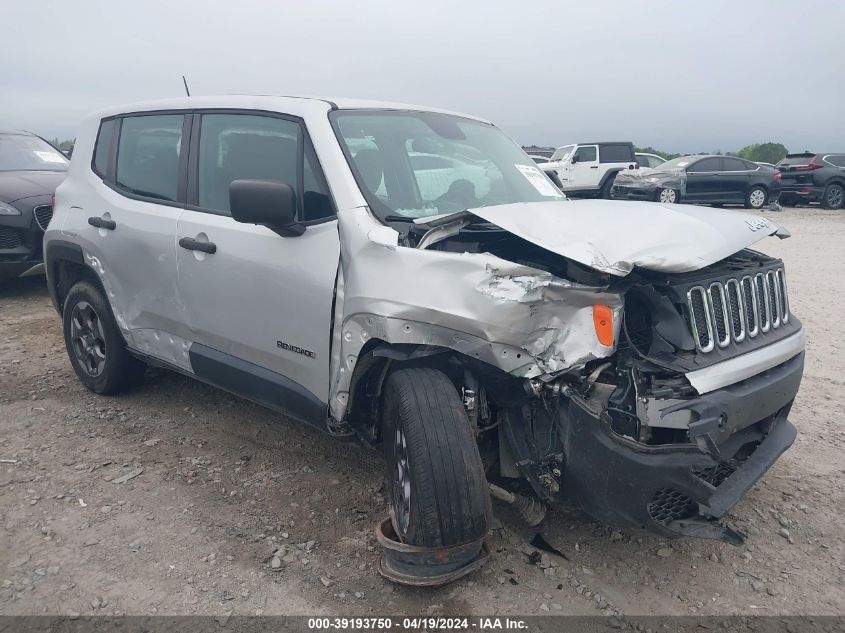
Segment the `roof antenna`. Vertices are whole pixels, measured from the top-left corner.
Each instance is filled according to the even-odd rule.
[[[186,94],[189,98],[191,96],[190,93],[186,79],[185,75],[182,75],[183,83],[185,88]]]

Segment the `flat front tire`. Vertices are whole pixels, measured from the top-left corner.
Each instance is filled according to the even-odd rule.
[[[67,351],[74,370],[81,382],[90,390],[102,394],[112,394],[126,389],[141,381],[145,365],[129,353],[102,292],[93,284],[87,281],[80,281],[72,287],[64,301],[63,314],[63,330]]]
[[[472,428],[454,385],[444,373],[430,368],[410,368],[397,370],[389,376],[384,391],[382,412],[384,453],[386,466],[386,482],[392,522],[397,534],[404,543],[429,547],[456,545],[470,542],[484,536],[488,528],[491,506],[487,481]]]

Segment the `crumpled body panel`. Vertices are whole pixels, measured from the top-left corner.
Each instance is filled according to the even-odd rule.
[[[592,306],[597,303],[611,306],[618,317],[622,307],[621,298],[600,288],[579,285],[534,268],[516,264],[486,253],[454,253],[397,246],[398,233],[385,231],[365,207],[340,216],[342,282],[338,287],[336,326],[340,322],[339,335],[333,348],[332,379],[330,406],[334,419],[343,419],[353,371],[362,347],[373,338],[392,343],[409,343],[447,347],[490,364],[520,378],[553,374],[611,354],[614,350],[598,343],[593,323]],[[613,319],[618,330],[620,318]]]

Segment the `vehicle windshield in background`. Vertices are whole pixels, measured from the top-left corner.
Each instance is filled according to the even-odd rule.
[[[568,145],[557,149],[552,155],[550,161],[559,161],[563,160],[570,155],[575,146],[576,145]]]
[[[372,210],[384,220],[388,215],[412,219],[432,216],[474,208],[524,202],[559,200],[564,196],[523,151],[494,126],[462,117],[432,113],[368,111],[334,111],[332,121],[357,181]]]
[[[0,171],[22,171],[26,170],[51,171],[67,171],[68,159],[58,150],[38,137],[25,134],[0,134]]]

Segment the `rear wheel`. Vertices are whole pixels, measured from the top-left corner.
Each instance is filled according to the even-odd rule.
[[[822,206],[827,209],[838,209],[842,207],[845,202],[845,189],[842,185],[836,184],[830,184],[825,189],[822,198]]]
[[[453,384],[445,374],[429,367],[397,370],[388,378],[385,388],[383,407],[383,442],[386,467],[386,480],[392,521],[397,534],[404,543],[433,547],[468,543],[485,535],[491,511],[488,485],[472,428]]]
[[[71,363],[81,382],[92,391],[103,394],[116,393],[132,386],[141,380],[145,365],[128,352],[108,305],[99,289],[89,282],[81,280],[72,287],[64,301],[63,316],[63,330],[66,346]]]
[[[673,189],[669,188],[665,188],[658,190],[656,196],[656,200],[662,203],[671,204],[678,203],[680,197],[677,191]]]
[[[746,197],[745,206],[746,208],[759,209],[763,207],[767,203],[768,195],[766,189],[760,186],[754,186],[748,193]]]

